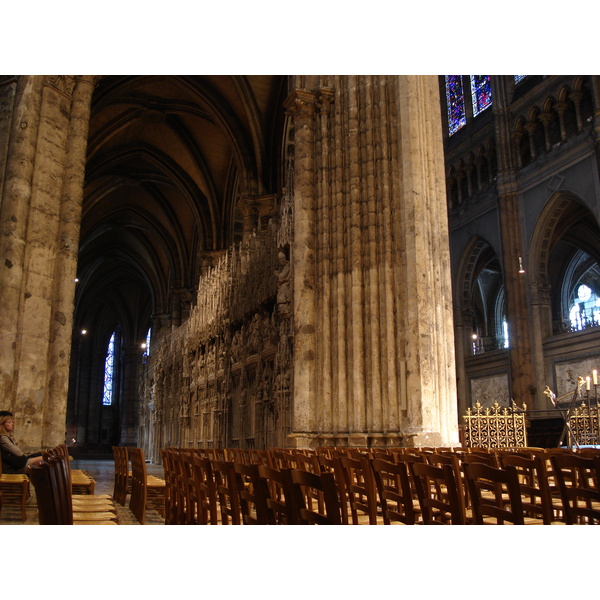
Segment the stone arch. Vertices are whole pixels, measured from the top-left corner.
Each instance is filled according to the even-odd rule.
[[[459,313],[464,316],[472,313],[473,307],[473,297],[477,280],[483,268],[493,262],[500,275],[502,274],[500,260],[495,248],[485,239],[475,234],[466,244],[461,255],[456,276],[457,283],[455,300]]]
[[[575,221],[581,219],[582,211],[586,211],[582,200],[574,194],[563,192],[557,192],[547,203],[539,217],[531,239],[529,264],[525,267],[531,274],[532,280],[536,281],[546,286],[549,282],[549,263],[552,250],[557,241]]]
[[[529,132],[526,126],[528,121],[523,117],[519,117],[516,121],[512,136],[514,145],[514,149],[516,156],[516,163],[520,169],[530,163],[532,159],[531,146],[530,147]]]
[[[528,264],[526,268],[530,273],[535,292],[550,302],[552,318],[555,324],[564,318],[564,306],[563,281],[567,273],[569,263],[576,251],[583,251],[600,263],[600,230],[596,219],[578,195],[562,191],[555,194],[548,202],[539,217],[531,239]]]

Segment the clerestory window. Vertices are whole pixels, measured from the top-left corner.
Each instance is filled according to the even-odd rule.
[[[468,120],[478,116],[492,105],[491,75],[472,75],[468,76],[456,75],[445,75],[445,86],[449,136],[454,134],[467,124]]]

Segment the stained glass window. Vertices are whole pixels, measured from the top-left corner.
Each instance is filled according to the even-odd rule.
[[[466,118],[465,101],[461,75],[445,75],[446,98],[448,115],[449,136],[455,133],[466,124]]]
[[[492,102],[491,75],[470,75],[471,87],[471,92],[473,108],[473,115],[476,116],[491,106]]]
[[[514,83],[517,84],[521,82],[525,77],[528,77],[525,75],[514,75]]]
[[[105,361],[104,378],[103,405],[108,406],[112,405],[113,393],[114,360],[115,350],[115,333],[113,332],[109,342]]]
[[[145,349],[145,353],[148,357],[150,355],[150,351],[151,333],[151,328],[149,328],[147,334],[145,342],[145,346],[144,351]]]

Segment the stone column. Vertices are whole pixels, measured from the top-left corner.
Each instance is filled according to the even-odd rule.
[[[494,103],[493,107],[498,141],[498,171],[497,182],[499,211],[502,239],[504,280],[506,291],[507,313],[510,344],[510,368],[511,396],[520,407],[524,403],[533,409],[536,392],[534,368],[531,358],[532,354],[532,333],[527,298],[527,257],[522,240],[520,203],[517,190],[516,173],[510,141],[511,120],[508,104],[508,93],[503,76],[493,78],[494,90]],[[526,273],[519,273],[519,257],[522,257]],[[536,345],[541,348],[541,339]],[[542,332],[538,331],[536,335],[541,336]]]
[[[0,212],[0,303],[3,307],[0,317],[0,391],[4,403],[14,410],[18,423],[18,438],[23,447],[37,448],[64,441],[68,372],[76,258],[79,238],[79,226],[92,82],[89,77],[45,76],[19,76],[17,83],[8,146]]]
[[[416,440],[420,444],[450,444],[458,441],[450,269],[441,121],[436,78],[417,78],[339,76],[296,79],[312,86],[309,90],[295,90],[286,104],[294,119],[295,140],[294,203],[294,242],[291,255],[293,288],[294,346],[293,371],[293,418],[290,445],[346,444],[360,446],[395,445]]]
[[[293,430],[300,437],[310,433],[316,391],[315,350],[316,318],[315,233],[316,229],[315,212],[315,185],[314,162],[315,130],[315,108],[316,94],[302,90],[296,90],[289,97],[285,104],[289,114],[294,118],[295,169],[294,178],[294,238],[292,251],[293,261],[294,362],[293,403]]]
[[[42,446],[54,446],[64,441],[63,431],[66,418],[66,406],[70,361],[71,338],[77,265],[87,146],[92,94],[95,86],[95,78],[90,76],[77,77],[73,95],[66,154],[58,236],[58,252],[53,283],[53,312],[50,325],[49,371],[48,398],[44,413],[44,431],[42,437]]]
[[[34,76],[21,76],[18,81],[7,147],[7,159],[3,185],[2,203],[0,207],[0,305],[2,309],[0,313],[0,397],[7,408],[18,411],[14,398],[17,376],[17,343],[20,308],[23,300],[23,281],[25,270],[25,253],[28,217],[32,193],[32,183],[35,161],[43,86],[43,78]]]
[[[138,380],[141,370],[142,349],[139,344],[129,344],[122,347],[121,358],[121,380],[124,384],[120,391],[120,395],[118,399],[118,410],[114,415],[114,421],[113,426],[115,431],[121,431],[121,436],[120,443],[127,445],[135,444],[137,441],[137,435],[139,416],[137,408],[138,390]]]

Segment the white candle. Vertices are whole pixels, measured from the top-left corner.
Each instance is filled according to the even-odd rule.
[[[587,376],[586,379],[586,390],[590,390],[590,376]]]
[[[597,370],[593,370],[593,383],[595,386],[598,385],[598,372]]]

